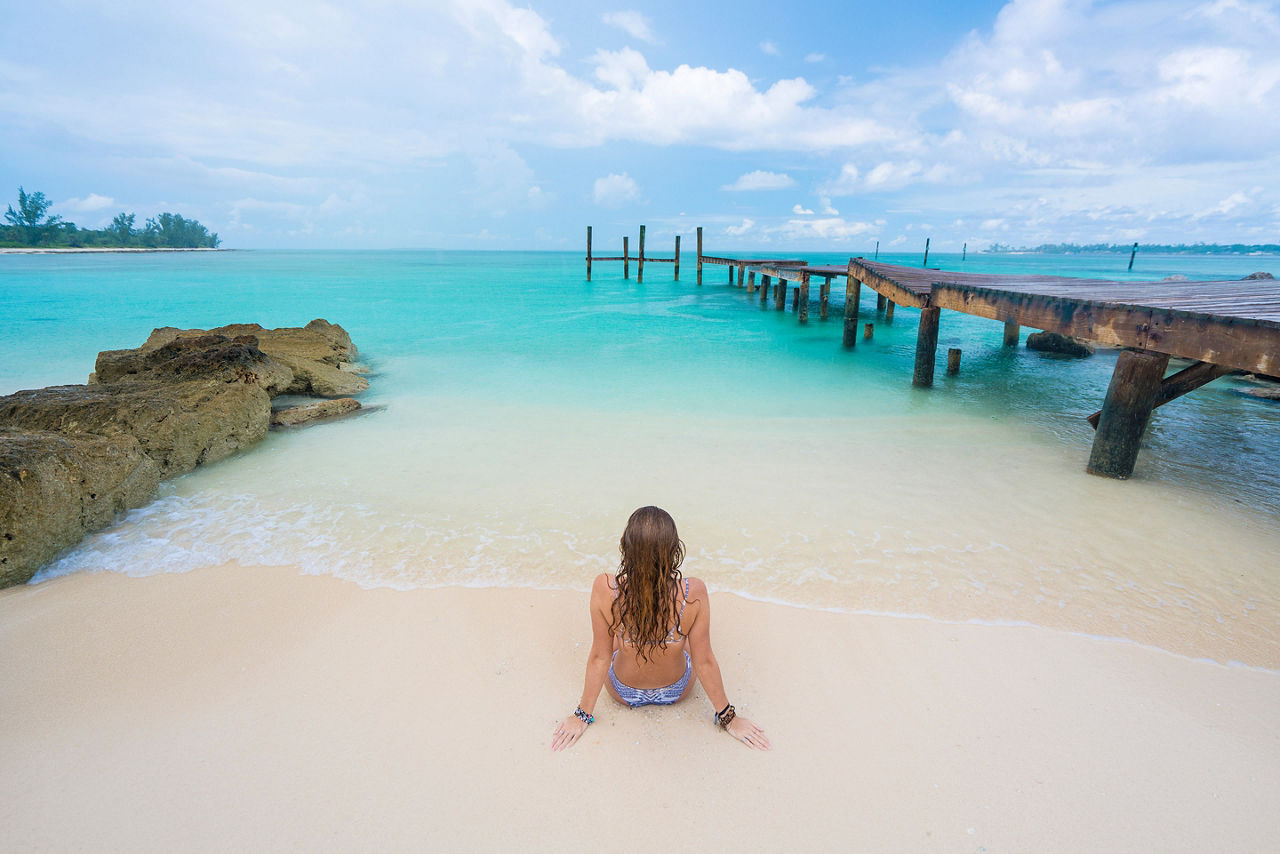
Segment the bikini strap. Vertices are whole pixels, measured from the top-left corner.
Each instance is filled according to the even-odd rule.
[[[684,596],[679,609],[675,631],[683,637],[684,633],[681,629],[681,623],[684,611],[687,604],[690,590],[690,579],[684,578]]]

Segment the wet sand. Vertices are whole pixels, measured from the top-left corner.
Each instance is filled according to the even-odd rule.
[[[578,698],[587,645],[586,593],[500,589],[368,590],[333,578],[233,565],[144,578],[82,573],[0,593],[0,816],[7,850],[577,850],[711,847],[720,850],[812,849],[946,851],[1268,851],[1280,833],[1280,673],[1180,657],[1157,649],[1030,627],[974,625],[821,612],[715,595],[713,639],[733,702],[770,733],[772,753],[751,752],[715,729],[702,691],[681,707],[624,711],[603,694],[589,735],[565,754],[549,752],[551,730]]]

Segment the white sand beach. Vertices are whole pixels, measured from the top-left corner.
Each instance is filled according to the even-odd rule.
[[[1072,851],[1270,851],[1280,833],[1280,673],[1183,658],[1160,650],[1039,628],[964,624],[822,612],[715,596],[713,637],[733,702],[768,730],[775,747],[769,754],[751,752],[713,728],[702,691],[684,706],[625,711],[602,695],[596,722],[581,743],[562,755],[548,750],[553,725],[578,699],[587,640],[585,593],[502,589],[374,590],[289,569],[227,566],[143,578],[82,573],[0,593],[0,714],[0,816],[7,850],[183,851],[268,850],[673,850]]]

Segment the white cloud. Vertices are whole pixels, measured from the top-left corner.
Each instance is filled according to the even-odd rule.
[[[819,198],[819,205],[824,215],[829,216],[839,216],[839,211],[834,208],[829,197],[825,195],[821,195]]]
[[[848,220],[838,217],[813,219],[789,220],[773,230],[787,239],[797,241],[814,239],[828,241],[845,241],[855,237],[875,232],[878,228],[872,223]]]
[[[613,173],[595,180],[593,187],[593,199],[595,203],[607,207],[618,207],[639,197],[640,191],[636,182],[624,171],[622,174]]]
[[[836,177],[822,185],[821,192],[829,196],[843,196],[855,194],[859,189],[859,171],[853,163],[845,163]]]
[[[58,204],[57,209],[72,212],[79,212],[83,213],[94,212],[115,206],[115,200],[110,197],[100,195],[96,193],[92,193],[85,198],[72,198]]]
[[[810,53],[805,56],[804,61],[808,63],[821,63],[826,59],[826,55],[821,53]]]
[[[757,170],[743,174],[732,183],[721,187],[724,191],[744,191],[785,189],[794,186],[794,180],[784,173],[776,173],[768,171]]]
[[[748,218],[744,218],[741,224],[737,226],[729,226],[725,228],[725,233],[731,236],[740,236],[745,234],[753,229],[755,225],[755,221]]]
[[[649,43],[654,43],[655,39],[650,20],[640,12],[632,10],[605,13],[602,17],[602,21],[607,25],[618,28],[626,32],[634,38]]]
[[[796,215],[813,215],[814,211],[812,210],[804,208],[798,203],[793,206],[792,212]]]
[[[780,51],[778,47],[774,42],[766,40],[759,43],[759,48],[763,53],[774,56],[780,56]]]

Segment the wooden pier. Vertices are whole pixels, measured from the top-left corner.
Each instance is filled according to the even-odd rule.
[[[859,336],[861,289],[864,285],[877,293],[877,312],[889,323],[898,304],[920,310],[912,383],[923,388],[933,386],[942,309],[956,311],[1004,323],[1003,345],[1017,346],[1023,326],[1122,348],[1101,409],[1087,418],[1096,431],[1087,472],[1122,479],[1131,476],[1143,434],[1152,410],[1233,371],[1280,376],[1280,282],[1268,279],[1128,282],[1055,276],[962,273],[851,258],[847,265],[810,266],[802,259],[773,259],[703,255],[702,228],[698,228],[698,285],[702,284],[703,264],[727,266],[730,283],[754,295],[758,278],[761,307],[772,297],[774,310],[785,311],[789,286],[798,322],[807,323],[812,299],[811,284],[818,281],[818,317],[827,320],[831,282],[843,276],[845,287],[842,344],[853,349]],[[1166,378],[1170,358],[1187,359],[1193,364]],[[959,371],[960,350],[948,353],[948,373]],[[871,339],[873,324],[866,324],[863,339]]]

